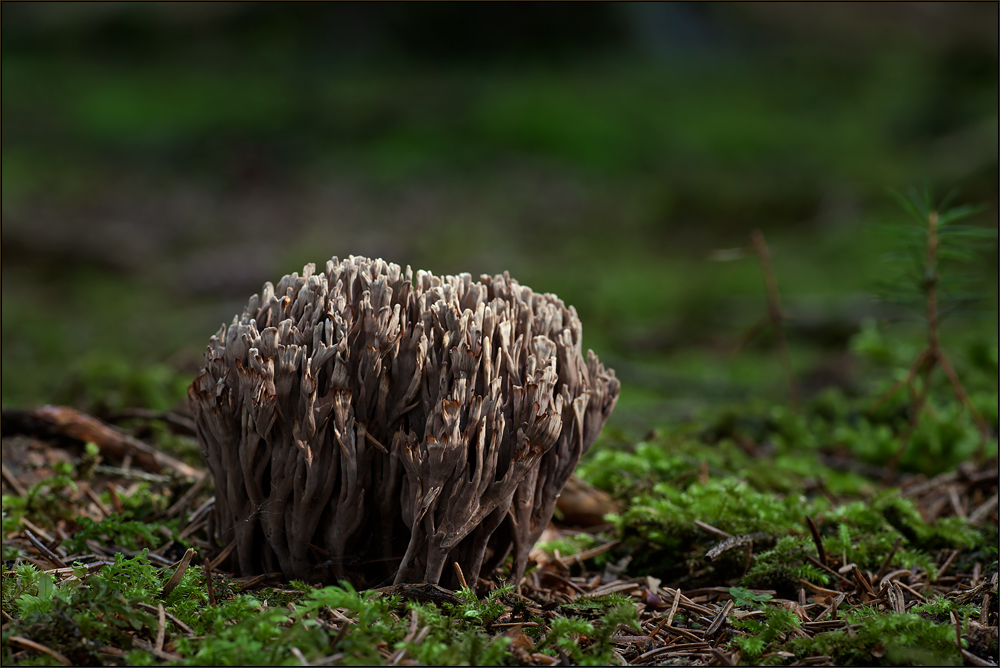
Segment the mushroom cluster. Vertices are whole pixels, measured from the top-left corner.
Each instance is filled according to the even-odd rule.
[[[584,452],[593,444],[616,403],[621,384],[591,351],[581,354],[581,324],[575,311],[552,294],[538,294],[504,274],[473,281],[469,274],[440,277],[382,261],[350,256],[343,262],[334,257],[318,275],[312,263],[251,297],[243,313],[210,339],[203,370],[189,389],[201,451],[215,481],[215,506],[208,531],[220,546],[235,541],[229,568],[244,575],[281,571],[287,578],[326,583],[347,579],[359,587],[408,582],[455,584],[454,561],[471,584],[490,573],[513,552],[512,577],[522,577],[529,552],[552,517],[558,495]]]

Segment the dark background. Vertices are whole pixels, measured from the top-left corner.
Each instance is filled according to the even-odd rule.
[[[690,414],[705,405],[782,394],[785,385],[772,341],[766,334],[734,354],[739,340],[765,312],[763,279],[754,257],[737,258],[755,227],[768,238],[789,322],[793,362],[808,395],[831,385],[855,392],[864,376],[849,343],[868,317],[913,346],[920,328],[870,297],[889,241],[872,230],[905,218],[886,190],[928,185],[942,194],[958,186],[962,201],[989,205],[973,222],[996,229],[998,197],[998,19],[996,3],[442,3],[2,3],[2,394],[4,406],[66,401],[100,412],[128,405],[169,406],[181,398],[209,338],[265,282],[335,255],[370,255],[439,273],[507,271],[536,290],[555,292],[579,309],[588,346],[619,372],[624,390],[613,424],[635,430]],[[970,318],[952,320],[944,334],[961,360],[967,349],[997,350],[997,252],[990,244],[971,268],[986,293]]]

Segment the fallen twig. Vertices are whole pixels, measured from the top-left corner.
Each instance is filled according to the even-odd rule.
[[[828,561],[825,549],[817,527],[812,518],[807,514],[805,518],[815,544],[817,548],[818,556],[823,565],[828,566]]]
[[[105,454],[121,459],[131,454],[135,463],[147,471],[158,473],[164,470],[172,470],[183,476],[198,478],[205,476],[203,472],[177,459],[172,457],[94,417],[70,407],[48,405],[34,410],[4,409],[2,413],[3,433],[16,432],[48,436],[57,435],[67,436],[85,443],[92,442]]]
[[[67,564],[63,560],[36,537],[29,529],[25,529],[24,533],[31,543],[39,550],[40,554],[51,562],[58,568],[66,568]]]
[[[207,592],[209,600],[209,604],[213,606],[217,603],[213,579],[211,567],[211,560],[206,557],[204,565],[207,587]]]
[[[0,472],[2,472],[3,480],[7,482],[12,488],[16,495],[23,497],[27,496],[27,491],[16,478],[8,469],[4,464],[0,463]]]
[[[51,657],[58,662],[67,666],[72,666],[73,664],[67,657],[55,650],[35,641],[19,636],[10,636],[7,641],[25,648],[41,652]]]

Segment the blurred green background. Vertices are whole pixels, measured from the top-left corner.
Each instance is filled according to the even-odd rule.
[[[918,350],[920,324],[871,297],[889,241],[873,231],[904,216],[886,190],[928,185],[942,194],[957,186],[961,201],[989,205],[972,223],[996,229],[998,201],[998,20],[997,3],[669,3],[504,4],[2,3],[2,400],[5,407],[67,401],[99,413],[135,404],[166,408],[182,397],[210,336],[268,281],[335,256],[368,255],[439,273],[505,271],[539,291],[554,292],[579,309],[585,340],[623,380],[622,398],[611,424],[631,433],[690,417],[704,406],[784,397],[785,383],[771,337],[760,336],[736,353],[740,340],[766,312],[763,276],[753,255],[740,256],[754,227],[765,233],[786,308],[793,364],[807,397],[834,385],[848,394],[863,391],[866,362],[850,351],[866,321],[904,355]],[[969,267],[986,296],[945,326],[944,340],[961,368],[982,357],[996,366],[998,261],[993,244]]]

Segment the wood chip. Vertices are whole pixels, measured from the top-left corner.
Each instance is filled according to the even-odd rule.
[[[179,562],[172,576],[163,587],[160,593],[159,597],[165,600],[180,582],[193,557],[198,552],[193,548],[188,548],[185,554]]]

